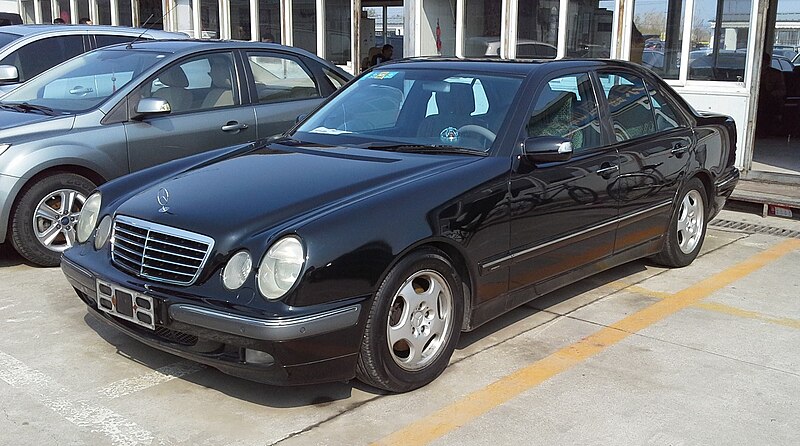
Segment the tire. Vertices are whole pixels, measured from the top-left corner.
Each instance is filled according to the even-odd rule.
[[[42,266],[57,266],[60,261],[60,254],[75,243],[75,230],[79,213],[85,201],[96,186],[93,182],[82,176],[70,173],[58,173],[46,177],[26,187],[12,210],[11,223],[11,242],[17,252],[32,263]]]
[[[705,239],[708,212],[705,188],[702,182],[698,178],[693,178],[684,185],[681,191],[665,236],[664,244],[661,252],[653,257],[654,261],[667,267],[683,267],[689,265],[697,256]]]
[[[444,253],[435,249],[424,249],[411,254],[399,262],[389,273],[377,291],[367,321],[356,372],[358,379],[371,386],[393,392],[407,392],[428,384],[441,374],[447,366],[458,341],[463,315],[463,294],[459,277]],[[425,296],[432,293],[438,295],[435,303]]]

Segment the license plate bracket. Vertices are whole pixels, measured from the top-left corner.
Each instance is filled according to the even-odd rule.
[[[98,305],[98,309],[114,316],[150,329],[155,330],[154,298],[120,286],[110,282],[103,281],[98,279],[96,285]]]

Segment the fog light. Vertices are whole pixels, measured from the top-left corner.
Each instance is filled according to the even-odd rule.
[[[265,365],[270,365],[275,362],[274,358],[269,354],[265,352],[256,350],[249,349],[245,349],[245,359],[246,363]]]

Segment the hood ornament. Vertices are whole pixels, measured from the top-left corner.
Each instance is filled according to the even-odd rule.
[[[157,201],[160,206],[159,213],[166,213],[169,211],[169,207],[167,205],[169,201],[169,193],[167,189],[163,187],[159,189],[157,196]]]

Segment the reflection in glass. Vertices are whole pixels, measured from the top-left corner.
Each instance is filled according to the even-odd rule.
[[[502,3],[491,0],[465,0],[464,47],[464,57],[500,57],[500,37],[502,13],[501,9]]]
[[[682,46],[683,24],[686,0],[637,0],[634,4],[634,11],[630,50],[630,60],[643,65],[653,70],[665,79],[677,79],[679,75],[679,65]]]
[[[559,9],[561,3],[557,0],[519,0],[517,45],[516,58],[555,58],[557,53]]]
[[[80,24],[80,20],[87,19],[90,17],[89,10],[89,0],[78,0],[77,3],[78,9],[77,7],[78,12],[77,15]]]
[[[250,0],[230,0],[231,39],[236,40],[243,40],[247,41],[251,40]]]
[[[566,53],[567,57],[588,58],[609,58],[612,40],[613,18],[615,7],[615,0],[592,0],[581,2],[571,2],[568,12],[567,29],[567,46]]]
[[[455,56],[455,43],[456,31],[455,27],[458,2],[450,1],[422,1],[423,16],[421,26],[423,27],[422,34],[421,51],[420,55],[432,55]]]
[[[338,65],[346,65],[351,59],[350,53],[351,47],[351,17],[350,0],[325,0],[325,58],[330,61]]]
[[[219,7],[218,0],[200,0],[201,33],[199,38],[210,39],[220,38],[219,15]]]
[[[307,50],[313,53],[317,52],[316,14],[316,4],[315,0],[292,0],[292,7],[293,43],[293,46]]]
[[[280,5],[279,0],[259,0],[259,26],[260,40],[263,42],[270,42],[281,43],[281,24]]]
[[[747,56],[747,43],[749,32],[752,0],[716,0],[718,1],[695,2],[691,34],[691,51],[689,55],[689,79],[743,82]]]
[[[42,23],[46,24],[48,23],[52,23],[53,16],[52,15],[51,3],[49,1],[45,1],[40,3],[41,7],[41,13]]]
[[[35,5],[33,0],[23,0],[21,3],[22,8],[21,9],[21,16],[23,23],[35,23]]]

